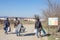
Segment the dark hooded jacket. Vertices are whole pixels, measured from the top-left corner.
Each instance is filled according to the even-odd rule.
[[[42,25],[40,21],[36,21],[35,24],[35,29],[42,28]]]

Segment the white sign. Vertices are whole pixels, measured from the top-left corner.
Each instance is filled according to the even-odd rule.
[[[48,25],[58,25],[58,18],[48,18]]]

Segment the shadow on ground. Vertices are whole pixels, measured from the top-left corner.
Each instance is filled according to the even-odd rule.
[[[27,34],[23,35],[25,36],[34,36],[36,34],[34,33],[29,33]]]
[[[52,34],[45,34],[47,35],[42,35],[42,37],[49,36]]]
[[[17,34],[14,32],[10,32],[12,33],[7,33],[10,34]]]
[[[26,33],[28,34],[23,34],[23,36],[34,36],[36,34],[34,33]],[[10,34],[17,34],[14,32],[10,32],[12,33],[7,33]]]
[[[34,36],[36,34],[34,33],[29,33],[25,34],[22,34],[22,36]],[[41,35],[41,37],[50,36],[52,34],[47,34],[45,35]],[[13,32],[9,33],[7,34],[17,34]]]

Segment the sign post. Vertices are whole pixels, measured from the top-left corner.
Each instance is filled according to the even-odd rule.
[[[49,18],[48,19],[48,32],[49,34],[49,30],[50,26],[58,26],[58,18],[56,17],[51,18],[53,17]]]

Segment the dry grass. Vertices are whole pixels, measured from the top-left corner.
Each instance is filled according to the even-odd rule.
[[[0,24],[0,40],[6,40],[4,39],[9,40],[31,40],[29,39],[34,40],[41,40],[39,39],[44,40],[55,40],[56,37],[60,38],[59,34],[60,35],[59,31],[58,33],[57,31],[56,33],[57,27],[50,26],[52,27],[47,26],[47,22],[42,22],[43,28],[45,28],[47,31],[48,32],[53,34],[50,36],[49,35],[47,39],[47,37],[38,38],[35,36],[23,36],[17,37],[16,34],[10,34],[8,35],[4,34],[3,25],[4,24]],[[33,33],[34,31],[34,22],[25,21],[21,21],[25,27],[26,27],[27,31],[26,33],[22,33],[24,34]],[[11,27],[13,31],[14,25],[13,24],[10,25]],[[48,30],[48,28],[49,28],[49,29]]]

